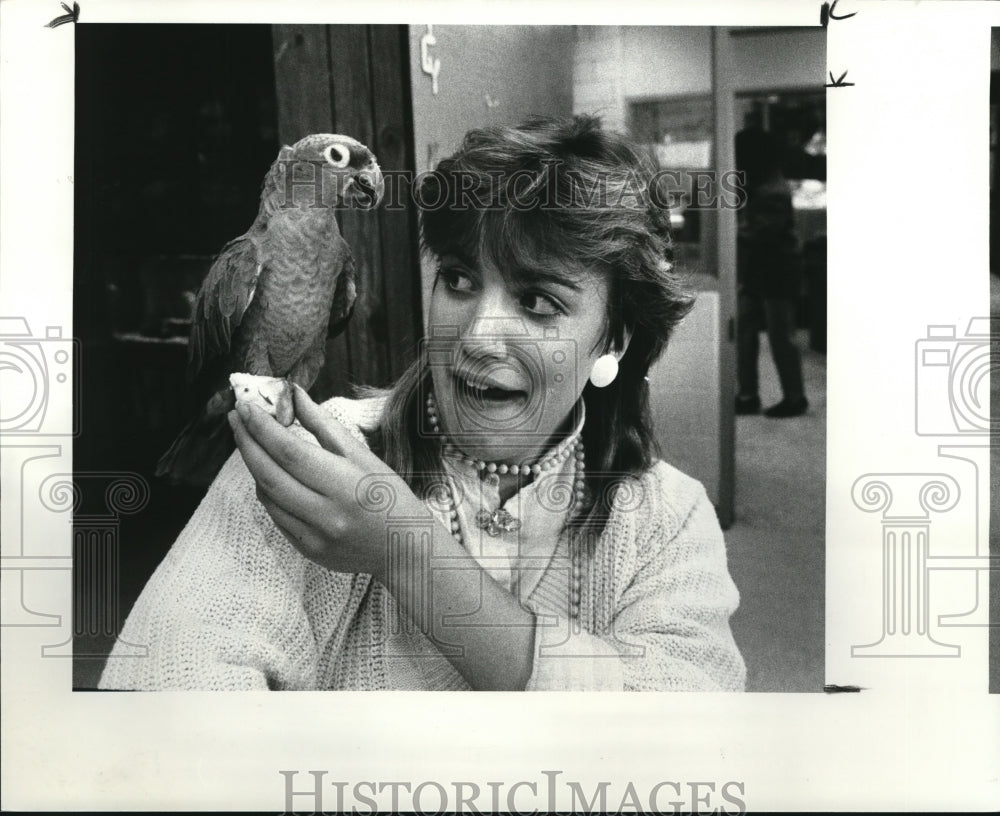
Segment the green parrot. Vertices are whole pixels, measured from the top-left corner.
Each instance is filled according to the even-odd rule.
[[[326,339],[344,330],[356,300],[355,268],[351,249],[340,233],[335,215],[338,208],[373,209],[384,193],[384,179],[372,151],[354,139],[344,135],[312,134],[281,150],[264,179],[258,215],[248,231],[225,245],[203,282],[195,304],[189,344],[188,379],[208,399],[198,416],[188,424],[158,462],[156,474],[175,482],[208,485],[236,447],[225,416],[236,405],[228,375],[237,372],[285,378],[307,389],[314,383],[324,361]]]

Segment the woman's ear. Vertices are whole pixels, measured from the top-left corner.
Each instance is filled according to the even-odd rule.
[[[617,358],[620,361],[628,349],[632,336],[631,332],[626,329],[624,332],[623,342],[621,346],[614,349],[614,353]]]

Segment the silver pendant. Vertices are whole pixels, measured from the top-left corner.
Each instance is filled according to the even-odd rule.
[[[521,522],[506,510],[501,508],[493,512],[483,509],[476,514],[476,522],[479,527],[484,530],[492,537],[497,537],[503,532],[517,532],[521,527]]]

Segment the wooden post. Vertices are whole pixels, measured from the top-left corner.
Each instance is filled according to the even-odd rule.
[[[352,319],[343,335],[328,342],[326,362],[313,390],[316,398],[348,393],[350,384],[389,385],[414,357],[420,333],[419,277],[416,220],[407,185],[400,193],[400,176],[413,171],[412,142],[412,118],[409,105],[408,42],[405,26],[336,25],[332,26],[274,25],[273,34],[280,137],[288,145],[312,132],[334,132],[350,135],[373,149],[384,172],[394,174],[392,199],[376,212],[343,211],[339,220],[343,236],[352,248],[358,276],[358,299]]]

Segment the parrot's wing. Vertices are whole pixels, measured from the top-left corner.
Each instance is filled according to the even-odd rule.
[[[357,295],[356,280],[356,268],[352,252],[349,245],[341,239],[341,244],[345,254],[341,271],[336,284],[327,335],[332,338],[338,336],[345,328],[353,312]]]
[[[208,360],[228,353],[233,336],[253,298],[262,267],[258,257],[257,247],[248,237],[243,236],[227,243],[213,264],[201,287],[195,306],[189,352],[188,372],[192,380]]]

